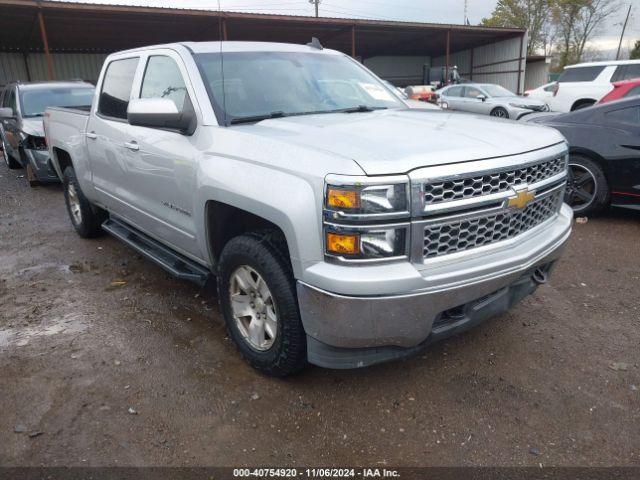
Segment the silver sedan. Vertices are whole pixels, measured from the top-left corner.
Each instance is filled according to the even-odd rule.
[[[519,96],[498,85],[492,84],[466,83],[468,84],[452,85],[445,88],[440,92],[439,101],[442,108],[517,120],[526,115],[535,112],[545,112],[549,109],[546,103],[541,100]]]

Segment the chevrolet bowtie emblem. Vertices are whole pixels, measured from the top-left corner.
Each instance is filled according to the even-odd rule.
[[[533,201],[535,197],[535,191],[531,191],[522,189],[524,190],[516,191],[516,195],[508,199],[508,206],[520,209],[524,209],[527,205]]]

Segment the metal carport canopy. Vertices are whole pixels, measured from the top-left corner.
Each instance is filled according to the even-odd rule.
[[[305,43],[314,35],[326,46],[362,58],[383,55],[409,56],[413,55],[428,56],[445,55],[447,51],[447,37],[449,37],[449,51],[454,52],[490,44],[506,39],[526,35],[524,30],[512,28],[492,28],[477,26],[355,19],[226,12],[206,10],[75,3],[70,2],[23,0],[0,0],[0,51],[45,51],[45,39],[51,52],[110,52],[146,45],[179,41],[195,41],[218,40],[225,37],[229,40],[270,41]]]

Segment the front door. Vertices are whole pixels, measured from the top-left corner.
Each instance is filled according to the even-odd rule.
[[[197,185],[196,174],[201,151],[198,143],[200,130],[189,136],[172,130],[130,125],[126,142],[134,148],[127,153],[127,190],[135,192],[137,209],[133,214],[135,223],[146,232],[163,240],[182,253],[197,259],[204,258],[196,239],[194,202]],[[170,50],[160,50],[145,58],[144,74],[137,90],[140,98],[168,98],[174,102],[179,111],[198,108],[192,100],[195,96],[183,63],[180,57]]]

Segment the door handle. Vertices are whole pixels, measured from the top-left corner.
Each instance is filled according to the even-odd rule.
[[[126,148],[133,151],[137,151],[139,150],[139,146],[136,141],[133,141],[129,142],[125,142],[124,144],[125,148]]]
[[[90,139],[94,140],[97,139],[98,135],[93,131],[91,132],[87,132],[86,135],[87,138]]]

